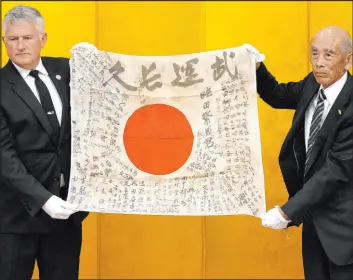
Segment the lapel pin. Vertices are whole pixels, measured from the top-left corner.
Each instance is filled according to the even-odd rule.
[[[340,109],[338,111],[339,116],[340,115],[342,114],[342,113]]]
[[[56,75],[56,78],[57,80],[61,80],[61,76],[60,75]]]

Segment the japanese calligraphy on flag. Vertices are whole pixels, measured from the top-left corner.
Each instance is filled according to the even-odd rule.
[[[257,104],[255,61],[244,47],[172,56],[134,56],[102,51],[84,44],[72,47],[71,75],[72,154],[68,201],[77,205],[78,210],[112,213],[170,215],[223,215],[244,214],[258,217],[266,212],[264,183]]]

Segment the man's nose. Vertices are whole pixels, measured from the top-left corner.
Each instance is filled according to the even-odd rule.
[[[323,56],[320,55],[315,61],[315,66],[318,67],[323,67],[324,65],[324,60]]]
[[[25,45],[24,41],[20,38],[18,41],[18,46],[17,46],[19,50],[21,50],[25,49]]]

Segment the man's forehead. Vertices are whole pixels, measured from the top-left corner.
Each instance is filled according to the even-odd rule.
[[[12,28],[12,29],[17,28],[15,29],[21,28],[36,27],[36,22],[31,20],[21,19],[17,19],[19,20],[10,21],[6,23],[6,25],[7,29]]]
[[[312,49],[327,50],[335,50],[339,47],[340,43],[340,38],[336,37],[337,38],[331,37],[327,37],[323,38],[313,38],[312,42],[311,43],[311,47]]]
[[[24,21],[20,20],[20,21],[13,22],[9,22],[6,26],[5,32],[7,36],[11,36],[11,34],[16,35],[23,35],[24,33],[29,34],[35,34],[36,30],[37,31],[35,22],[29,21]]]

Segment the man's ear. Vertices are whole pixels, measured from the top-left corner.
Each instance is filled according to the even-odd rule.
[[[345,68],[347,71],[349,70],[352,65],[352,61],[353,57],[352,59],[353,55],[352,52],[348,54],[347,58],[347,62]]]
[[[41,33],[40,37],[41,35],[41,47],[43,48],[47,40],[48,35],[47,34],[46,32],[42,33]]]

